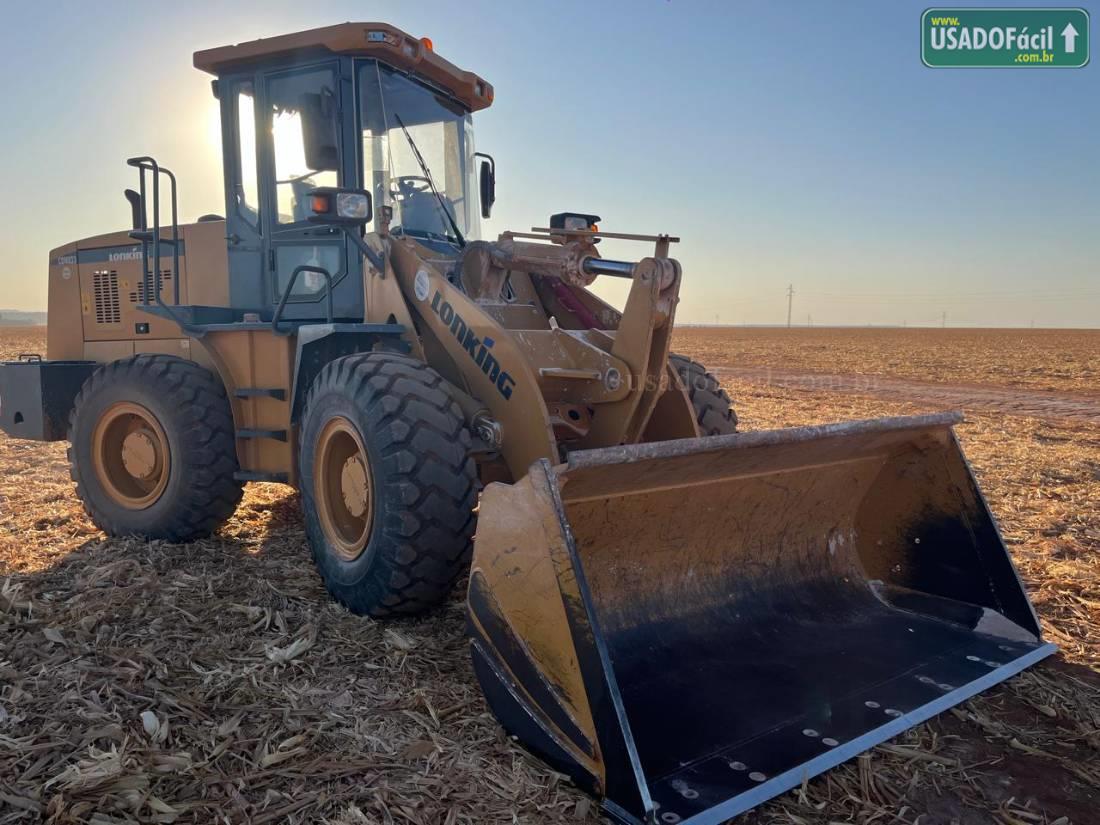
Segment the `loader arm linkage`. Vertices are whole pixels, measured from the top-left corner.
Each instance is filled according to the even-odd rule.
[[[389,259],[427,351],[447,353],[447,364],[434,366],[473,398],[483,413],[499,426],[499,448],[512,478],[518,479],[538,459],[558,460],[568,450],[642,442],[657,403],[667,392],[681,413],[662,417],[662,434],[666,438],[670,419],[675,438],[698,435],[684,390],[668,363],[670,337],[681,279],[680,265],[666,255],[673,238],[545,229],[534,233],[505,233],[497,243],[470,242],[456,262],[434,259],[412,239],[388,237]],[[654,242],[656,254],[636,262],[606,261],[598,256],[594,241],[601,236]],[[632,279],[624,311],[618,312],[585,289],[599,273]]]

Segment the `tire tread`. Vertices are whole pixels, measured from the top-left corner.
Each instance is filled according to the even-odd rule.
[[[328,559],[316,540],[310,540],[315,562],[334,598],[353,612],[378,617],[419,614],[443,601],[470,561],[478,486],[476,465],[470,454],[471,438],[461,411],[442,376],[418,360],[394,353],[374,352],[338,358],[322,370],[305,400],[306,418],[313,404],[326,393],[337,392],[353,400],[369,419],[384,445],[378,458],[384,466],[387,512],[376,511],[375,518],[382,518],[381,543],[367,575],[385,585],[381,596],[371,588],[333,582],[326,573]]]
[[[117,536],[132,534],[123,523],[95,504],[88,494],[88,484],[94,484],[94,473],[86,478],[74,457],[73,439],[92,436],[83,430],[95,425],[81,420],[81,411],[90,399],[105,388],[132,383],[144,388],[155,387],[157,394],[165,398],[171,408],[192,411],[180,436],[189,447],[173,460],[183,461],[191,483],[164,520],[146,537],[176,542],[186,542],[211,534],[234,513],[243,495],[243,484],[232,477],[238,468],[232,412],[222,383],[210,372],[197,364],[169,355],[145,354],[108,363],[96,370],[85,382],[76,398],[70,418],[68,454],[71,478],[76,484],[76,492],[91,520],[108,535]]]
[[[683,382],[695,411],[697,423],[702,436],[722,435],[737,432],[738,420],[731,398],[711,373],[707,371],[704,365],[685,356],[671,353],[669,360]]]

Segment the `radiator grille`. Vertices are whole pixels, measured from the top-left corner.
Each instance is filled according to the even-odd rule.
[[[93,288],[96,323],[101,324],[118,324],[121,320],[121,314],[117,272],[113,270],[93,271]]]
[[[136,290],[129,293],[129,300],[131,304],[144,304],[156,302],[151,273],[146,273],[145,278],[137,284]],[[172,292],[169,286],[172,278],[172,270],[163,270],[159,273],[160,285],[160,293],[162,300],[169,304],[173,301]]]

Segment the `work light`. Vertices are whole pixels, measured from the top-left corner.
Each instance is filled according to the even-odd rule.
[[[312,214],[307,218],[311,223],[361,225],[370,221],[372,216],[372,205],[370,193],[364,190],[325,187],[311,190],[308,197]]]

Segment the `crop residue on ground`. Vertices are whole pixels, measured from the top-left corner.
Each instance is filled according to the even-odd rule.
[[[107,538],[92,526],[72,494],[63,444],[26,443],[0,438],[0,823],[250,822],[255,823],[597,823],[598,811],[587,798],[505,736],[481,699],[469,662],[461,594],[426,619],[385,624],[359,619],[329,602],[308,558],[294,492],[278,485],[251,485],[236,516],[212,539],[181,545]],[[1100,544],[1100,427],[1077,420],[1004,415],[987,410],[970,413],[959,434],[1059,657],[751,812],[742,823],[835,823],[1090,825],[1100,807],[1100,567],[1095,560]],[[1098,333],[959,331],[798,331],[689,329],[676,332],[677,349],[718,367],[776,367],[1100,396]],[[924,411],[924,401],[817,387],[786,387],[738,377],[722,380],[736,400],[744,428],[754,429]],[[41,329],[0,329],[0,358],[45,349]]]

